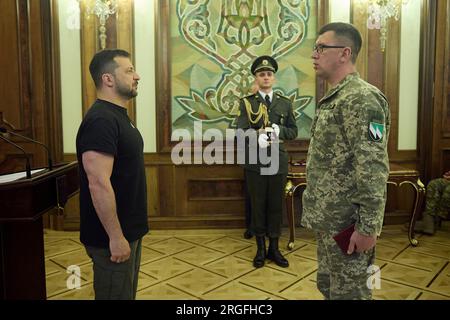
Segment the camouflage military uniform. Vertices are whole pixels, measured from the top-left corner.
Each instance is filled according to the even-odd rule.
[[[275,175],[261,175],[261,168],[270,166],[261,163],[259,156],[255,164],[249,162],[249,155],[252,153],[258,155],[257,143],[252,145],[256,148],[248,149],[252,144],[246,143],[246,160],[244,166],[248,190],[250,195],[251,209],[251,231],[258,236],[263,236],[267,235],[272,238],[278,238],[280,234],[282,208],[284,197],[284,188],[288,171],[288,156],[283,143],[277,144],[279,148],[279,157],[278,159],[279,167]],[[278,124],[280,128],[279,140],[288,140],[295,139],[298,131],[293,113],[291,101],[287,98],[274,93],[273,100],[268,108],[268,112],[270,124]],[[240,110],[237,122],[237,127],[245,130],[251,128],[257,130],[264,127],[262,120],[254,125],[250,123],[248,117],[244,102],[245,99],[250,102],[253,112],[257,112],[261,103],[265,103],[260,94],[256,93],[240,100]]]
[[[437,216],[444,219],[447,219],[450,213],[450,180],[442,178],[438,178],[430,181],[427,187],[426,194],[426,208],[424,214],[432,216]]]
[[[316,233],[318,244],[318,287],[327,299],[371,299],[371,290],[367,289],[366,282],[368,277],[367,270],[374,260],[375,249],[368,253],[354,253],[350,256],[344,255],[332,237],[353,223],[357,231],[364,235],[379,235],[382,227],[386,198],[386,184],[389,173],[387,146],[390,123],[390,114],[386,98],[379,90],[361,79],[358,73],[348,75],[319,102],[315,119],[312,126],[312,132],[306,167],[307,187],[303,195],[303,208],[302,223],[305,227],[313,229]]]

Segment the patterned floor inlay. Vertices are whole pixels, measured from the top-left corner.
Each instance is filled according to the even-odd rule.
[[[283,235],[280,239],[280,248],[291,265],[287,268],[282,268],[267,260],[264,268],[255,269],[252,264],[256,249],[255,239],[243,239],[243,230],[152,230],[143,240],[141,265],[138,288],[137,299],[168,300],[320,300],[324,299],[316,286],[317,260],[317,248],[313,233],[300,228],[296,232],[295,247],[288,251],[289,234],[287,230],[283,230]],[[378,242],[376,263],[381,269],[381,277],[380,288],[373,291],[373,299],[402,300],[450,300],[450,229],[447,225],[437,232],[435,236],[417,236],[420,244],[416,247],[410,246],[404,226],[385,226]],[[79,233],[45,230],[44,234],[48,299],[94,299],[92,263],[79,240]],[[71,275],[66,269],[72,265],[80,268],[80,287],[76,289],[68,289],[68,282]]]

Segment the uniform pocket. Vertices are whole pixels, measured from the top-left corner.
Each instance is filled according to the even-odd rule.
[[[270,117],[270,122],[273,123],[280,125],[284,125],[286,121],[287,116],[287,112],[279,111],[277,110],[275,110],[271,112]]]

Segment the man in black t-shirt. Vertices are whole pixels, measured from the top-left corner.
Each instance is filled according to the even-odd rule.
[[[97,90],[97,99],[86,114],[79,128],[76,141],[77,154],[80,171],[80,238],[93,262],[95,299],[135,299],[140,263],[142,237],[148,232],[147,215],[146,183],[143,154],[143,138],[127,116],[127,101],[137,96],[137,86],[140,78],[134,69],[128,52],[121,50],[102,50],[93,57],[89,68]]]

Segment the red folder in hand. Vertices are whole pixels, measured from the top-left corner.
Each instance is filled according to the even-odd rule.
[[[334,236],[333,237],[339,247],[340,247],[344,254],[347,254],[348,249],[350,241],[350,239],[354,231],[355,225],[356,224],[351,225]]]

